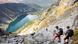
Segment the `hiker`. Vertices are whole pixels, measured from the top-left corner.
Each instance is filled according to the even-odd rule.
[[[53,31],[55,31],[55,35],[54,40],[57,38],[60,40],[57,42],[61,42],[60,37],[62,34],[63,36],[63,29],[58,27],[59,26],[54,27],[57,29]]]
[[[59,32],[57,30],[60,28],[58,26],[54,27],[57,29],[54,29],[53,33],[54,31],[54,35]]]
[[[71,30],[69,26],[67,26],[67,30],[65,34],[65,39],[64,37],[65,44],[69,44],[68,43],[70,37],[71,39],[74,34],[74,31],[72,29]]]
[[[46,30],[47,31],[48,31],[47,27]]]
[[[35,31],[34,33],[31,33],[31,36],[34,36],[35,35]]]

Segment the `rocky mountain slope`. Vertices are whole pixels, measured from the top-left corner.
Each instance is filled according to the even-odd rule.
[[[3,38],[3,41],[1,40],[2,43],[9,43],[7,42],[12,41],[11,43],[17,44],[15,43],[26,44],[59,44],[57,41],[57,39],[55,43],[51,42],[53,41],[53,30],[54,30],[56,25],[62,28],[63,28],[64,32],[66,31],[66,27],[69,26],[74,30],[78,30],[75,28],[78,28],[78,18],[77,20],[78,16],[78,0],[57,0],[59,1],[56,6],[56,4],[55,4],[51,6],[51,7],[44,11],[40,17],[40,19],[35,20],[34,23],[30,24],[32,25],[25,26],[25,25],[15,32],[18,36],[14,37],[8,36],[6,39],[2,37],[0,38]],[[76,41],[78,40],[74,41],[73,39],[74,42],[72,43],[74,44],[78,43]],[[68,43],[70,44],[73,42],[71,41]],[[19,40],[19,36],[20,38],[22,40]],[[60,43],[63,44],[63,41]],[[8,38],[11,37],[10,39]],[[75,41],[76,43],[74,43]]]
[[[55,25],[55,23],[57,23],[63,20],[64,21],[66,19],[71,17],[72,16],[76,16],[78,14],[77,10],[78,12],[78,2],[75,2],[75,0],[62,0],[58,3],[57,7],[56,5],[52,6],[43,12],[40,18],[41,19],[39,19],[35,21],[34,22],[33,24],[26,27],[25,26],[16,32],[20,35],[26,35],[26,33],[29,34],[28,32],[29,32],[30,29],[30,33],[36,32],[42,29],[43,28],[48,27],[51,23],[51,25]],[[73,18],[74,20],[74,17]]]

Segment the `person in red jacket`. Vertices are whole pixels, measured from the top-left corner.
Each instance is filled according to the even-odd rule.
[[[63,35],[63,29],[58,27],[59,26],[54,27],[57,29],[53,31],[55,31],[55,33],[54,37],[55,35],[54,40],[57,38],[60,40],[57,42],[61,42],[60,36]]]

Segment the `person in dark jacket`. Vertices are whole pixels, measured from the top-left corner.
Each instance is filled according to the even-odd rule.
[[[67,26],[67,30],[68,29],[65,34],[66,38],[65,36],[64,41],[67,40],[65,43],[68,43],[70,37],[71,38],[74,34],[74,32],[71,28],[70,30],[70,26]]]

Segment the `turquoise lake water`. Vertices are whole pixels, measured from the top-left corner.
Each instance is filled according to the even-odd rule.
[[[15,32],[17,30],[30,21],[27,16],[23,15],[17,18],[17,19],[10,23],[9,27],[7,28],[7,32]]]

